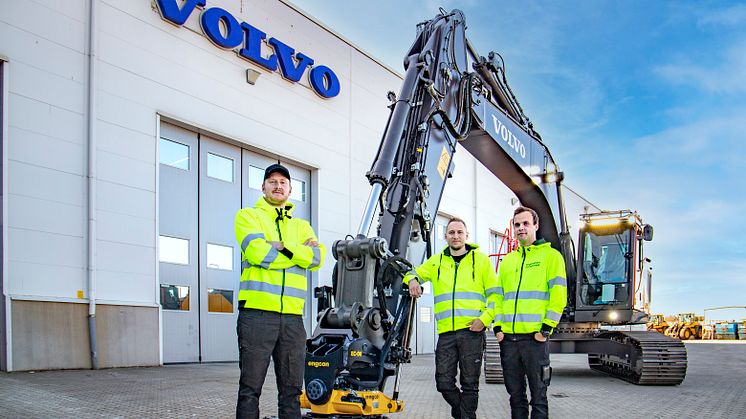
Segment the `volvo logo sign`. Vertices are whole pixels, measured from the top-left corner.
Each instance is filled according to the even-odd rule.
[[[498,137],[500,138],[507,144],[508,148],[512,149],[519,154],[522,158],[526,158],[526,149],[522,141],[505,125],[499,120],[495,114],[492,113],[493,127]]]
[[[217,46],[223,49],[232,50],[240,47],[238,55],[270,71],[279,71],[282,77],[292,82],[298,82],[309,67],[308,77],[312,89],[323,98],[331,98],[337,96],[340,91],[340,83],[338,77],[329,67],[321,65],[314,66],[314,60],[277,39],[271,36],[267,41],[267,34],[255,27],[245,22],[240,22],[226,10],[218,7],[214,7],[203,10],[200,19],[200,24],[203,32],[208,39]],[[180,0],[157,0],[158,9],[163,19],[177,26],[181,26],[185,23],[196,7],[205,7],[207,0],[185,0],[179,8]],[[264,41],[273,49],[273,54],[266,58],[261,55],[261,46]]]

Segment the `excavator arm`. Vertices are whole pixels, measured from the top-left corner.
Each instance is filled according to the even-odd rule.
[[[493,52],[486,58],[479,56],[465,36],[465,17],[461,11],[441,12],[436,17],[417,26],[417,35],[404,60],[405,75],[399,95],[389,94],[391,111],[377,154],[367,175],[371,190],[357,234],[349,239],[336,241],[331,248],[336,261],[332,287],[321,287],[315,291],[319,301],[318,325],[307,343],[305,391],[301,399],[310,416],[374,416],[401,411],[404,405],[398,398],[399,366],[410,360],[409,340],[414,314],[414,302],[402,286],[402,276],[433,253],[430,241],[432,220],[438,209],[446,181],[454,171],[452,158],[459,142],[484,165],[517,194],[521,201],[537,210],[542,217],[541,234],[559,249],[563,244],[562,235],[567,223],[554,217],[561,209],[559,183],[561,176],[549,152],[529,122],[506,82],[504,69]],[[397,376],[392,398],[383,394],[386,379]],[[376,223],[375,235],[369,237],[371,226]]]
[[[307,344],[305,384],[307,389],[302,398],[303,406],[311,409],[310,415],[344,415],[373,416],[403,410],[396,387],[392,399],[382,394],[387,378],[398,374],[400,364],[410,360],[409,339],[415,304],[402,287],[402,277],[426,256],[431,254],[430,231],[433,216],[437,211],[445,183],[453,170],[452,157],[458,141],[468,134],[472,116],[470,92],[474,75],[467,71],[464,15],[459,11],[441,14],[417,26],[417,36],[404,60],[405,74],[399,95],[390,94],[391,112],[377,154],[367,175],[371,191],[357,234],[349,240],[337,240],[332,247],[336,263],[333,276],[333,289],[318,289],[319,305],[318,325]],[[375,236],[368,237],[369,231],[376,220]]]

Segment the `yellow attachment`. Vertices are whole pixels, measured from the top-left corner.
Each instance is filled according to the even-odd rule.
[[[358,398],[364,399],[366,403],[341,400],[351,394],[351,390],[333,390],[330,398],[325,404],[321,405],[312,404],[306,397],[304,391],[300,397],[301,408],[310,409],[312,414],[327,415],[346,415],[373,416],[401,412],[404,408],[404,401],[393,400],[380,391],[357,391],[353,394]]]

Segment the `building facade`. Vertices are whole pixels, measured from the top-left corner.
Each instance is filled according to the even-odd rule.
[[[237,359],[235,320],[241,257],[233,235],[233,215],[241,206],[252,206],[259,197],[264,166],[280,161],[291,169],[297,215],[309,219],[325,245],[356,232],[370,188],[364,175],[374,158],[388,115],[386,91],[398,91],[401,76],[291,4],[280,0],[132,0],[22,1],[0,0],[0,70],[2,158],[2,298],[0,302],[0,370],[14,370],[135,366],[180,362],[232,361]],[[455,154],[455,173],[444,194],[438,219],[441,226],[450,214],[467,220],[472,240],[487,250],[507,225],[512,211],[512,193],[463,150]],[[432,352],[435,335],[431,298],[420,301],[414,349],[419,353]],[[329,255],[322,270],[310,276],[306,325],[309,334],[315,323],[314,286],[330,283],[334,259]]]

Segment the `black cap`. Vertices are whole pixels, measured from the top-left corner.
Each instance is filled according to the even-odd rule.
[[[265,169],[264,180],[265,180],[270,177],[271,173],[279,173],[285,177],[289,180],[291,179],[290,176],[288,169],[280,164],[272,164]]]

